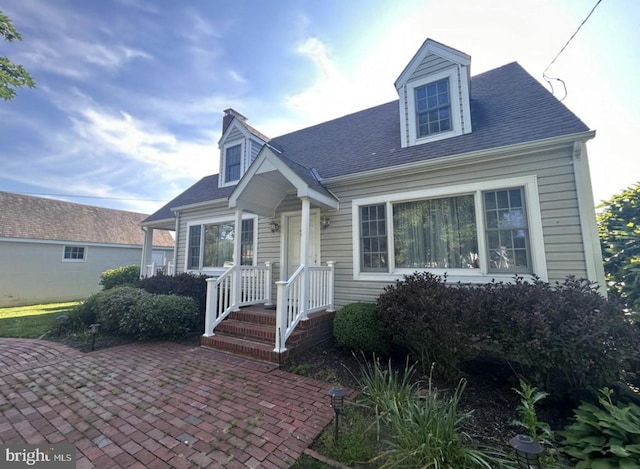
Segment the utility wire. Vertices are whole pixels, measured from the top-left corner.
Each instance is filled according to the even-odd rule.
[[[576,30],[557,54],[544,71],[542,75],[545,80],[549,85],[553,94],[555,94],[555,89],[554,91],[553,85],[550,80],[554,80],[559,81],[562,85],[564,89],[564,97],[559,101],[563,101],[567,97],[568,93],[567,88],[565,83],[562,79],[546,75],[546,73],[564,51],[580,30],[582,27],[588,20],[591,16],[602,0],[597,0],[596,4],[593,7],[589,13]]]

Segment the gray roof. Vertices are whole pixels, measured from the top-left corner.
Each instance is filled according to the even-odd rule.
[[[0,238],[13,238],[62,241],[68,242],[131,245],[143,245],[144,236],[140,224],[147,215],[132,212],[85,205],[58,200],[24,195],[0,191]],[[173,247],[174,243],[171,235],[165,231],[158,231],[153,238],[155,247]]]
[[[476,151],[513,145],[588,131],[588,127],[518,64],[514,62],[473,77],[471,81],[471,111],[472,133],[433,142],[402,148],[400,131],[399,104],[397,100],[272,139],[269,144],[281,151],[281,156],[308,170],[315,169],[323,179]],[[146,221],[159,220],[158,214],[173,216],[167,208],[182,205],[177,199],[186,198],[192,203],[228,197],[233,188],[217,188],[217,174],[200,181],[150,217]]]

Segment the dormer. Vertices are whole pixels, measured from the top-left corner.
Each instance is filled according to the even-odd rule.
[[[470,98],[470,56],[464,53],[432,40],[427,39],[394,83],[399,95],[400,118],[402,147],[417,145],[464,134],[471,132]]]
[[[223,187],[236,185],[253,161],[264,144],[268,142],[269,138],[259,132],[251,126],[247,124],[247,118],[235,110],[230,108],[224,111],[222,130],[222,136],[218,144],[220,151],[219,187]]]

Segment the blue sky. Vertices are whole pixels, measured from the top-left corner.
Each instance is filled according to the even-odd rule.
[[[394,81],[427,36],[471,55],[472,76],[515,60],[544,85],[541,74],[592,8],[597,0],[402,0],[271,0],[200,1],[138,0],[4,0],[0,7],[23,35],[23,42],[0,42],[0,53],[25,66],[39,84],[35,90],[20,90],[14,102],[0,102],[0,190],[34,194],[53,194],[98,197],[102,198],[55,197],[76,202],[151,213],[205,175],[218,172],[220,130],[223,110],[232,107],[248,117],[250,124],[271,137],[396,99]],[[640,28],[640,3],[635,0],[604,0],[547,74],[564,79],[569,92],[563,102],[598,134],[588,145],[595,202],[605,199],[640,180],[640,158],[635,141],[640,134]],[[556,85],[556,94],[560,99],[565,93]]]

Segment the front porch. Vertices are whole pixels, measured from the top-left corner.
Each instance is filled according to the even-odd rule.
[[[268,262],[263,266],[232,266],[219,277],[207,279],[207,293],[205,331],[201,341],[203,346],[280,364],[290,358],[295,351],[299,352],[307,349],[330,338],[332,334],[332,323],[335,312],[333,303],[334,277],[334,262],[328,262],[326,266],[300,266],[288,280],[276,282],[276,301],[272,303],[272,265]]]

